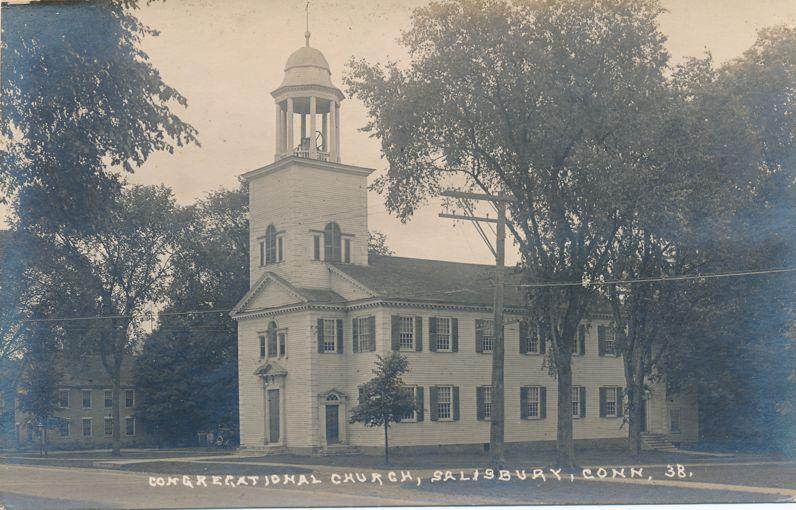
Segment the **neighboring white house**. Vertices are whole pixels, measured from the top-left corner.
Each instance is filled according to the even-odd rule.
[[[288,58],[283,82],[272,94],[276,102],[276,151],[274,163],[244,174],[250,192],[250,289],[231,313],[238,322],[240,437],[242,448],[312,452],[357,447],[361,450],[382,447],[382,430],[347,423],[361,384],[371,378],[376,356],[396,349],[407,354],[410,370],[404,381],[413,387],[421,410],[391,428],[392,446],[480,447],[489,441],[492,291],[492,266],[368,255],[367,178],[373,170],[340,163],[340,104],[344,96],[332,83],[329,66],[322,53],[307,43]],[[513,443],[555,442],[557,386],[544,365],[545,345],[521,319],[523,297],[511,285],[506,290],[505,441]],[[614,355],[609,315],[592,314],[581,328],[573,364],[575,390],[572,394],[575,438],[579,443],[618,444],[628,435],[622,424],[623,360]],[[663,388],[653,387],[646,407],[647,429],[681,443],[698,439],[695,398],[679,395],[667,399]],[[507,279],[518,278],[508,270]]]

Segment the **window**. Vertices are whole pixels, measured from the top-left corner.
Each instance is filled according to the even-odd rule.
[[[335,319],[323,319],[323,352],[336,352],[336,336],[337,331]]]
[[[327,224],[324,230],[324,260],[331,262],[341,262],[341,231],[339,226],[336,222],[332,222]]]
[[[133,408],[135,404],[135,395],[134,390],[128,389],[129,390],[125,390],[125,408]]]
[[[107,415],[104,419],[104,434],[107,435],[112,435],[113,433],[113,418]]]
[[[481,328],[483,352],[492,352],[494,345],[494,325],[493,320],[482,320],[481,323]]]
[[[585,325],[580,325],[578,328],[578,333],[573,341],[572,350],[573,355],[577,356],[585,354],[586,327]]]
[[[58,423],[58,428],[60,437],[70,437],[70,424],[69,420],[65,419],[60,419]]]
[[[265,265],[270,264],[278,261],[277,258],[277,234],[276,229],[273,225],[269,225],[266,229],[265,239],[264,243],[265,247]]]
[[[258,336],[259,344],[259,349],[260,357],[261,359],[266,357],[267,355],[266,344],[266,335],[262,334]]]
[[[64,409],[69,408],[69,399],[70,391],[68,390],[59,390],[59,407]]]
[[[83,437],[88,437],[92,436],[92,418],[83,418],[82,421],[82,433]]]
[[[416,421],[417,417],[414,408],[411,412],[404,414],[401,418],[401,422],[412,421]],[[405,389],[411,396],[412,400],[416,400],[416,387],[412,386],[406,386]]]
[[[527,388],[527,418],[540,418],[540,387],[536,386],[532,386]]]
[[[321,236],[318,234],[313,236],[313,259],[317,261],[321,261]]]
[[[679,408],[673,408],[669,410],[670,424],[670,428],[669,426],[670,433],[681,433],[681,412]]]
[[[350,238],[346,238],[345,240],[344,238],[344,262],[346,263],[350,263],[351,261],[351,240]]]
[[[539,341],[540,325],[534,326],[530,326],[529,331],[527,349],[528,353],[539,354]]]
[[[491,416],[492,392],[491,386],[482,386],[476,388],[477,396],[476,402],[477,410],[477,418],[481,420],[489,420]]]
[[[606,326],[598,326],[598,332],[599,356],[616,356],[615,328]]]
[[[451,351],[451,322],[450,318],[436,318],[436,347],[437,351]]]
[[[581,388],[576,386],[572,386],[571,390],[572,398],[572,408],[573,418],[581,418]]]
[[[606,387],[605,390],[605,412],[606,416],[614,417],[617,416],[618,405],[617,396],[617,387]]]
[[[277,331],[277,325],[275,321],[271,321],[268,325],[267,334],[267,357],[278,357]]]
[[[92,391],[90,390],[83,390],[82,393],[82,407],[86,409],[88,409],[92,407]]]
[[[134,436],[135,434],[135,418],[131,416],[127,416],[126,418],[125,416],[125,435],[130,436]]]
[[[113,394],[112,390],[104,390],[104,407],[107,408],[112,408],[113,404]]]
[[[354,319],[356,322],[356,336],[354,339],[358,352],[367,352],[371,351],[371,340],[370,321],[371,317],[362,317]]]
[[[399,331],[400,349],[405,350],[414,350],[414,317],[406,317],[402,316],[400,319],[400,329]]]
[[[438,420],[452,420],[452,386],[442,386],[437,388],[437,414]]]
[[[277,333],[278,342],[279,356],[284,358],[286,355],[286,331],[281,331]]]

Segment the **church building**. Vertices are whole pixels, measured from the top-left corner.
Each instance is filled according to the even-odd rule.
[[[357,403],[359,386],[372,378],[376,357],[396,349],[407,356],[410,368],[403,381],[413,390],[419,410],[390,428],[391,447],[483,448],[490,438],[493,266],[368,254],[367,179],[374,170],[344,163],[340,148],[341,105],[345,95],[332,83],[330,66],[322,53],[309,45],[310,32],[305,33],[306,44],[288,57],[281,85],[274,90],[276,139],[274,163],[243,174],[249,188],[250,224],[250,289],[230,314],[238,323],[240,448],[274,452],[319,453],[375,451],[383,447],[382,429],[349,423],[350,411]],[[545,365],[546,343],[523,321],[523,299],[516,287],[507,286],[505,341],[505,443],[553,447],[556,434],[556,384]],[[619,446],[626,442],[628,426],[623,426],[623,359],[616,355],[609,314],[595,313],[581,325],[573,365],[572,405],[576,445]],[[645,407],[645,427],[654,445],[697,441],[696,398],[692,395],[667,395],[665,385],[652,383]],[[517,277],[507,271],[507,281]]]

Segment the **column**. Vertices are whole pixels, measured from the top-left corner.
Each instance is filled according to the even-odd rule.
[[[292,153],[294,146],[293,136],[294,134],[293,119],[294,107],[292,98],[287,98],[287,107],[286,118],[287,122],[286,131],[287,137],[286,141],[287,145],[285,152],[292,155]]]
[[[335,110],[336,110],[334,130],[335,132],[336,156],[336,162],[341,162],[340,145],[340,107],[338,103],[335,103]]]
[[[332,100],[330,103],[329,112],[329,125],[330,123],[329,135],[328,150],[330,154],[328,159],[332,162],[338,162],[336,145],[337,133],[335,128],[336,122],[336,101]]]
[[[323,146],[322,150],[328,154],[329,150],[328,127],[328,123],[329,113],[322,113],[322,130]]]
[[[317,152],[315,140],[316,126],[316,97],[311,95],[310,100],[310,130],[308,135],[309,139],[309,149],[311,158],[317,158]]]
[[[303,144],[304,140],[307,135],[306,134],[306,114],[302,113],[301,116],[300,128],[300,132],[299,143]]]
[[[279,159],[282,152],[282,111],[281,106],[278,101],[275,105],[275,122],[274,126],[275,132],[275,156],[274,160],[276,161]]]

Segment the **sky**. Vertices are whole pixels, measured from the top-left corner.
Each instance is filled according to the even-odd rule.
[[[240,174],[273,162],[274,146],[274,105],[270,92],[280,84],[287,56],[304,44],[305,0],[172,0],[147,4],[137,13],[142,21],[161,33],[143,40],[143,48],[168,84],[180,91],[188,100],[188,108],[175,111],[198,130],[201,147],[191,146],[178,149],[174,154],[160,153],[154,155],[128,179],[133,183],[152,184],[164,183],[172,188],[179,202],[186,204],[219,187],[234,187]],[[663,0],[667,13],[660,18],[661,31],[668,37],[667,46],[675,64],[688,56],[700,56],[709,50],[718,62],[736,57],[753,44],[756,31],[764,26],[796,22],[796,3],[792,0]],[[375,62],[404,59],[406,54],[396,41],[403,29],[409,28],[411,9],[427,2],[416,0],[311,0],[309,20],[312,46],[322,51],[331,66],[333,83],[342,89],[342,74],[351,56]],[[437,217],[441,204],[431,201],[405,224],[388,214],[379,195],[371,192],[368,198],[368,228],[386,233],[389,246],[400,256],[484,263],[493,263],[492,255],[472,226]],[[379,142],[358,130],[367,123],[365,108],[355,99],[346,99],[341,106],[341,162],[376,169],[371,179],[386,170],[386,161],[380,157]],[[507,247],[507,263],[517,261],[516,250]]]

